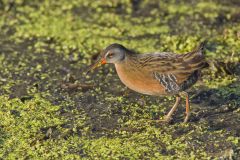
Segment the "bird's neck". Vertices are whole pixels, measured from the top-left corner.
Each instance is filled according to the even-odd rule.
[[[137,55],[139,54],[126,54],[124,60],[123,60],[120,62],[119,63],[115,63],[116,70],[117,69],[125,70],[128,71],[126,70],[130,71],[130,70],[138,67],[139,65],[138,57]]]

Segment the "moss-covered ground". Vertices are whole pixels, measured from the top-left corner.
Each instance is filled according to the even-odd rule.
[[[240,2],[236,0],[187,0],[183,1],[175,0],[127,0],[117,1],[73,0],[69,1],[63,0],[54,1],[48,0],[0,0],[0,159],[165,159],[238,159],[240,155],[240,62]],[[163,124],[155,120],[163,117],[169,110],[174,101],[174,97],[156,97],[141,95],[126,88],[120,81],[112,65],[107,65],[87,75],[84,73],[89,65],[95,60],[96,56],[103,48],[112,43],[117,42],[141,53],[159,51],[170,51],[181,53],[190,51],[203,40],[208,40],[206,48],[206,56],[210,64],[209,69],[204,70],[202,78],[190,91],[192,116],[189,123],[183,125],[184,111],[184,103],[178,110],[170,124]]]

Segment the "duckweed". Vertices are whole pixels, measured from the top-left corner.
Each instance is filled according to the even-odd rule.
[[[240,155],[239,140],[240,100],[239,65],[240,47],[239,2],[233,0],[225,1],[210,1],[204,0],[186,1],[168,0],[170,1],[144,0],[137,1],[129,0],[119,1],[111,0],[107,1],[79,0],[66,1],[62,0],[55,1],[45,0],[19,0],[15,1],[1,0],[0,5],[0,100],[0,159],[165,159],[237,159]],[[167,113],[174,101],[174,97],[154,97],[142,95],[129,90],[121,83],[116,74],[113,66],[107,65],[87,75],[84,74],[87,68],[102,49],[112,43],[120,43],[140,53],[160,51],[171,51],[179,53],[188,52],[195,48],[203,39],[208,41],[205,54],[210,65],[209,69],[204,70],[202,80],[189,91],[191,96],[192,112],[189,124],[183,124],[184,112],[183,104],[178,110],[171,124],[165,125],[158,121]]]

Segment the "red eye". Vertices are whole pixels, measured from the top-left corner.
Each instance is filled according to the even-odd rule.
[[[114,55],[114,53],[110,53],[106,56],[109,58],[112,58]]]

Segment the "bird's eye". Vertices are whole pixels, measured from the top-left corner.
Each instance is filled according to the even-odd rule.
[[[110,53],[106,56],[109,58],[112,58],[114,55],[114,53]]]

